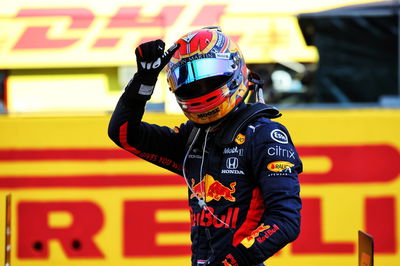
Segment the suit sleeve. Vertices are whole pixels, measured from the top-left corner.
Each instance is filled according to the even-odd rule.
[[[298,176],[302,171],[302,163],[297,153],[287,129],[281,124],[275,122],[271,122],[256,129],[252,145],[250,151],[252,155],[252,166],[257,185],[259,186],[262,197],[263,204],[265,209],[257,228],[254,229],[249,237],[244,238],[237,247],[239,252],[248,258],[254,263],[261,263],[298,237],[300,230],[300,223],[301,219],[300,212],[302,205],[300,197],[300,188],[298,180]]]
[[[136,75],[127,86],[124,92],[120,98],[112,115],[109,123],[108,132],[109,137],[120,147],[143,159],[180,175],[182,174],[182,163],[188,131],[190,127],[183,123],[179,128],[172,129],[168,127],[151,124],[142,121],[147,99],[137,94],[140,83]]]

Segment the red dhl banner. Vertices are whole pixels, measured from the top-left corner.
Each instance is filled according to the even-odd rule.
[[[301,4],[292,0],[286,0],[281,2],[252,0],[248,1],[199,1],[192,3],[173,1],[152,0],[129,3],[117,1],[107,2],[90,1],[83,3],[79,1],[66,1],[46,4],[32,3],[28,5],[22,1],[6,2],[1,6],[7,6],[0,14],[2,44],[0,48],[0,67],[5,69],[22,68],[105,66],[131,65],[135,63],[133,49],[140,43],[159,38],[164,39],[169,46],[179,37],[191,30],[210,25],[218,25],[239,44],[249,63],[271,62],[292,60],[296,61],[313,62],[317,60],[317,54],[314,48],[306,46],[297,22],[295,15],[299,13],[327,9],[342,5],[369,2],[373,0],[352,0],[310,1]]]
[[[324,1],[310,0],[306,2],[287,0],[277,2],[269,0],[262,1],[252,0],[244,2],[239,0],[225,1],[200,1],[188,3],[180,1],[140,0],[129,3],[122,1],[103,2],[93,1],[82,2],[77,0],[43,4],[33,2],[28,5],[23,1],[6,2],[1,6],[7,6],[0,14],[2,41],[0,48],[0,67],[7,69],[20,68],[107,66],[131,65],[135,62],[132,50],[140,43],[159,38],[164,39],[169,46],[178,38],[191,30],[210,25],[218,25],[239,44],[249,63],[261,63],[283,61],[315,62],[318,56],[315,48],[306,46],[297,22],[295,15],[304,12],[310,12],[323,10],[345,5],[370,2],[376,0],[334,0]]]
[[[297,22],[296,15],[303,12],[319,11],[345,5],[370,2],[375,0],[336,0],[322,1],[310,0],[306,2],[287,0],[277,2],[269,0],[229,1],[199,1],[191,3],[183,1],[139,0],[128,4],[123,1],[102,2],[94,1],[64,1],[50,2],[46,5],[16,0],[11,3],[0,0],[0,4],[4,7],[0,13],[0,31],[2,44],[0,48],[0,67],[6,69],[23,68],[105,66],[133,65],[135,61],[133,51],[136,46],[143,42],[160,38],[170,45],[181,36],[192,30],[211,25],[220,25],[224,31],[238,43],[245,56],[248,63],[262,63],[284,61],[316,62],[318,56],[315,48],[306,46]]]
[[[21,7],[14,16],[4,22],[9,28],[15,29],[5,36],[6,46],[0,47],[0,67],[5,68],[22,68],[82,66],[107,66],[130,65],[135,64],[133,49],[141,43],[156,39],[163,39],[170,45],[181,36],[191,30],[210,25],[221,25],[225,32],[235,40],[246,54],[247,62],[263,62],[276,61],[281,56],[302,61],[315,61],[316,51],[305,45],[295,17],[290,15],[271,16],[260,14],[243,13],[238,16],[229,13],[229,3],[204,4],[195,10],[191,10],[192,16],[187,17],[188,4],[171,4],[163,4],[158,13],[150,15],[143,14],[143,5],[118,6],[114,13],[105,15],[97,14],[90,7],[78,6],[66,8],[39,8]],[[264,24],[263,28],[254,28],[251,32],[238,26],[239,24]],[[182,16],[185,20],[182,26]]]
[[[0,137],[11,141],[0,141],[0,196],[10,192],[13,196],[12,213],[12,259],[15,265],[111,265],[188,265],[190,258],[189,224],[195,222],[205,226],[219,226],[220,222],[203,215],[191,217],[187,204],[187,190],[181,177],[159,169],[114,146],[106,138],[106,125],[109,118],[3,118],[0,121],[3,130]],[[398,111],[389,112],[361,111],[357,114],[337,112],[284,112],[287,118],[284,122],[289,128],[305,167],[304,173],[300,175],[303,202],[301,235],[298,239],[269,260],[268,265],[355,265],[357,248],[356,231],[361,229],[374,236],[376,260],[381,265],[392,265],[399,261],[399,220],[400,158],[398,138],[400,115]],[[372,128],[366,134],[363,127],[376,119],[382,123],[378,129]],[[234,224],[234,209],[231,215],[225,215],[226,223]],[[20,131],[21,121],[24,121],[26,132]],[[332,139],[330,134],[340,135],[342,139]],[[165,116],[159,116],[154,122],[165,120]],[[318,128],[310,126],[318,123]],[[343,126],[347,132],[341,133]]]

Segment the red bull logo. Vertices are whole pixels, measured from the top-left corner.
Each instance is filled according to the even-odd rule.
[[[191,199],[197,196],[204,199],[204,195],[206,195],[205,201],[208,202],[215,200],[219,201],[222,198],[232,202],[236,201],[236,198],[232,195],[236,191],[235,187],[237,182],[231,182],[228,187],[223,185],[222,183],[216,180],[210,175],[206,174],[203,179],[203,180],[196,184],[194,179],[192,179],[192,189],[193,191],[190,197]]]
[[[202,180],[197,184],[195,184],[195,181],[192,177],[191,183],[192,181],[192,193],[190,197],[190,199],[191,199],[197,196],[199,198],[204,198],[205,188],[204,183],[204,179]]]
[[[223,261],[222,262],[224,266],[238,266],[238,262],[236,260],[232,255],[233,254],[229,254],[225,257],[227,258]]]
[[[263,242],[271,236],[277,231],[279,230],[279,227],[275,224],[271,227],[273,228],[270,228],[265,231],[264,231],[263,235],[256,238],[257,242],[261,243]]]
[[[233,194],[236,190],[235,188],[236,184],[236,182],[231,182],[229,186],[229,187],[224,186],[223,184],[216,180],[210,175],[207,174],[205,177],[207,186],[206,185],[207,193],[206,202],[208,202],[212,200],[216,200],[219,201],[222,197],[229,201],[233,202],[236,200]]]
[[[208,227],[212,226],[216,228],[222,228],[220,227],[231,228],[236,228],[237,220],[239,213],[240,208],[236,207],[231,207],[227,208],[226,213],[216,214],[213,208],[209,206],[207,210],[202,209],[201,213],[195,213],[191,207],[190,210],[190,214],[191,226],[203,226]]]
[[[267,239],[271,236],[277,231],[279,230],[279,227],[275,224],[271,227],[272,226],[268,225],[261,224],[261,225],[251,232],[251,234],[243,239],[241,243],[242,244],[247,248],[249,248],[254,244],[255,240],[260,243],[264,242]]]

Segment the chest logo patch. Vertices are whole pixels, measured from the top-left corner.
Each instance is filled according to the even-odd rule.
[[[281,130],[279,129],[275,129],[271,131],[271,138],[275,141],[279,143],[286,144],[288,144],[288,138],[286,134]]]
[[[244,143],[246,138],[245,135],[244,135],[240,133],[236,136],[235,141],[236,143],[240,145]]]
[[[275,162],[271,162],[267,165],[267,169],[273,172],[278,172],[283,171],[287,169],[290,170],[290,168],[294,166],[295,165],[291,163],[286,161],[273,161]]]
[[[192,179],[192,189],[195,194],[199,197],[204,199],[204,194],[206,197],[206,202],[211,202],[209,201],[215,200],[219,201],[222,198],[232,202],[236,201],[236,199],[233,195],[236,191],[236,182],[230,182],[229,187],[225,186],[219,181],[214,179],[212,175],[206,174],[203,179],[200,183],[196,184],[194,179]],[[190,198],[194,198],[196,196],[192,193]]]

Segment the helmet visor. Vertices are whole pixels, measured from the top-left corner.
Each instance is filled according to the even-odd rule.
[[[170,72],[169,82],[171,87],[172,92],[174,92],[181,86],[199,80],[210,77],[225,75],[230,77],[234,72],[238,66],[232,60],[216,58],[204,58],[188,62],[179,66]]]

